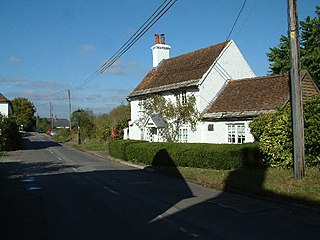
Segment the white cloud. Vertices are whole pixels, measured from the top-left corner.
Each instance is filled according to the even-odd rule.
[[[18,58],[14,56],[12,56],[9,58],[10,62],[11,62],[15,64],[20,64],[21,63],[21,59]]]
[[[124,62],[120,60],[118,60],[115,62],[103,72],[106,73],[118,75],[122,75],[126,73],[125,72],[124,68],[128,67],[126,66],[128,65]]]
[[[89,54],[95,50],[95,47],[93,45],[87,44],[85,44],[81,46],[80,49],[80,54]]]

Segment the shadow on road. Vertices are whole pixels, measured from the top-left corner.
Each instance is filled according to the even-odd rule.
[[[166,150],[162,149],[154,156],[153,163],[154,168],[164,165],[170,169],[178,179],[131,168],[124,170],[111,170],[69,172],[70,168],[77,168],[77,166],[60,166],[50,162],[31,163],[23,162],[0,162],[0,221],[1,239],[23,239],[27,240],[48,239],[88,240],[103,239],[290,239],[316,239],[320,234],[320,218],[318,214],[310,215],[309,211],[299,210],[292,208],[288,211],[257,199],[252,199],[241,195],[204,190],[199,186],[195,186],[191,189],[190,184],[185,181]],[[229,190],[228,183],[237,181],[246,173],[243,168],[230,173],[225,190]],[[264,169],[256,177],[257,186],[262,186],[264,179]],[[33,177],[30,182],[22,180],[26,174]],[[31,142],[31,149],[38,149],[32,145],[39,143]],[[29,186],[34,186],[32,191]]]

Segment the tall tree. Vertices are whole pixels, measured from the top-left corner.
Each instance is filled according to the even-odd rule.
[[[309,15],[304,21],[300,21],[300,34],[301,38],[300,42],[301,52],[301,67],[307,69],[311,75],[316,84],[320,87],[320,6],[316,6],[316,17],[312,18],[311,19]],[[266,54],[270,63],[269,65],[270,69],[268,73],[271,74],[287,73],[290,69],[290,58],[289,37],[281,35],[279,46],[271,48],[269,53]]]
[[[34,130],[35,126],[35,118],[34,114],[36,110],[32,102],[30,101],[26,98],[16,98],[11,101],[13,108],[13,114],[12,116],[14,120],[19,127],[23,126],[23,130],[30,131]]]

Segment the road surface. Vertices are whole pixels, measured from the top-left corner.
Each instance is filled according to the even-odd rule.
[[[54,142],[44,135],[36,133],[24,133],[24,150],[10,152],[0,160],[0,239],[5,240],[17,239],[25,240],[50,239],[54,240],[137,239],[320,239],[320,211],[283,205],[231,193],[224,193],[186,182],[182,178],[178,179],[164,176],[141,169],[119,163],[108,161],[92,155],[63,146]]]

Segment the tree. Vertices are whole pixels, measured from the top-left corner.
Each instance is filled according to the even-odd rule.
[[[193,95],[187,96],[183,104],[177,96],[175,100],[177,101],[173,102],[169,99],[165,99],[162,95],[153,95],[148,97],[144,103],[145,114],[140,120],[141,124],[145,122],[147,118],[154,114],[158,114],[160,117],[166,121],[166,125],[163,130],[163,136],[167,141],[171,141],[175,142],[177,139],[180,127],[185,125],[189,125],[192,131],[196,131],[196,125],[200,118],[200,114],[196,108],[196,100]]]
[[[97,117],[95,122],[96,126],[96,136],[99,140],[110,141],[112,137],[112,134],[115,128],[117,135],[114,139],[122,139],[123,137],[123,129],[127,127],[128,127],[128,120],[130,117],[131,112],[129,103],[126,105],[122,104],[121,105],[116,107],[112,109],[109,113],[101,115]]]
[[[50,123],[46,118],[42,118],[38,116],[36,118],[36,128],[38,129],[42,129],[44,131],[48,131],[46,130],[50,129]]]
[[[320,24],[320,6],[316,6],[316,15],[313,19],[308,16],[304,21],[300,21],[300,33],[301,39],[300,43],[301,51],[300,49],[301,61],[301,67],[307,69],[315,82],[319,87],[320,85]],[[269,65],[270,69],[268,73],[271,74],[288,73],[290,69],[290,57],[289,38],[282,35],[280,39],[280,43],[277,47],[269,48],[270,52],[266,54],[270,63]]]
[[[81,138],[84,140],[92,138],[95,132],[94,117],[94,115],[92,111],[88,109],[78,109],[78,110],[73,112],[71,116],[71,119],[75,126],[80,126],[81,132]]]
[[[18,126],[23,126],[23,130],[30,131],[34,130],[35,126],[35,115],[34,117],[35,109],[33,103],[26,98],[16,98],[11,101],[13,108],[13,113],[12,117]]]

